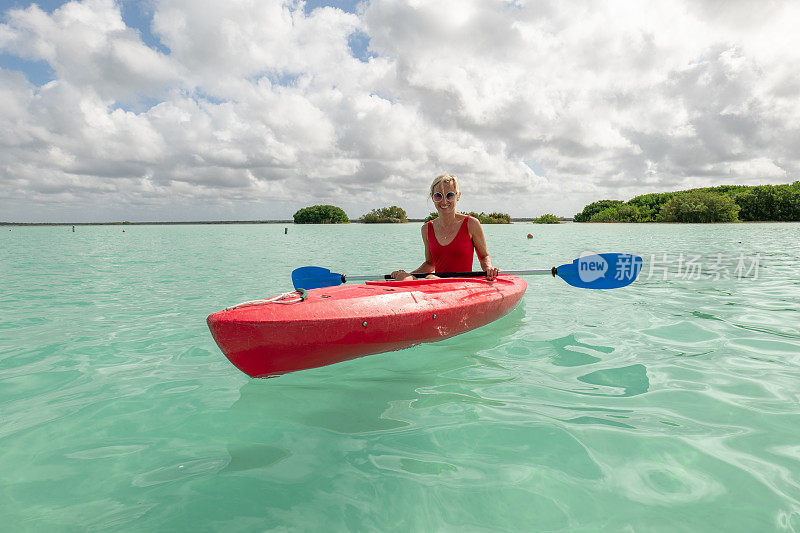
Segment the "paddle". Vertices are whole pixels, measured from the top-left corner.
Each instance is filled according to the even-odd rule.
[[[633,254],[610,253],[582,256],[570,263],[548,269],[532,270],[504,271],[500,274],[523,275],[550,274],[559,277],[570,285],[579,288],[602,289],[612,289],[626,286],[635,281],[642,267],[642,258]],[[321,267],[307,266],[295,269],[292,273],[292,278],[295,289],[311,289],[341,285],[349,280],[392,279],[390,275],[360,275],[346,276]],[[486,271],[474,271],[472,272],[455,272],[433,273],[440,278],[463,277],[485,277]],[[424,278],[429,273],[411,274],[418,278]]]

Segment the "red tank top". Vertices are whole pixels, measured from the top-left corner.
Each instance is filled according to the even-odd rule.
[[[428,241],[431,254],[434,264],[435,272],[463,272],[472,270],[474,250],[474,245],[468,231],[468,221],[470,217],[468,215],[462,222],[460,227],[454,239],[446,246],[441,245],[436,238],[433,226],[433,221],[428,221]]]

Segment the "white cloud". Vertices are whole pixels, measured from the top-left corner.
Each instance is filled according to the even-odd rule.
[[[569,216],[590,200],[719,183],[773,183],[796,179],[800,165],[800,38],[793,28],[800,19],[800,9],[794,2],[726,2],[723,10],[717,1],[584,2],[480,0],[374,0],[363,3],[355,14],[328,7],[306,13],[300,0],[241,1],[155,0],[151,31],[164,45],[161,51],[146,46],[138,29],[128,27],[113,0],[73,1],[48,14],[35,6],[6,12],[0,28],[0,52],[48,63],[57,79],[37,88],[16,72],[0,69],[0,201],[1,219],[34,219],[68,212],[78,204],[90,219],[92,208],[118,203],[131,220],[137,211],[148,217],[240,218],[264,205],[263,218],[286,217],[308,203],[337,203],[355,217],[375,207],[399,203],[415,216],[430,210],[423,200],[428,181],[439,172],[451,171],[463,176],[465,209],[509,211],[513,216],[533,216],[549,210]],[[368,36],[372,58],[364,62],[353,56],[348,40],[356,33]]]
[[[53,69],[58,79],[80,88],[95,92],[107,99],[116,100],[129,98],[136,94],[151,94],[155,91],[179,82],[179,69],[170,59],[143,44],[138,33],[124,24],[119,9],[112,0],[86,0],[82,2],[70,2],[48,15],[35,4],[24,10],[12,10],[6,13],[8,21],[3,26],[0,43],[6,50],[23,58],[46,61]]]

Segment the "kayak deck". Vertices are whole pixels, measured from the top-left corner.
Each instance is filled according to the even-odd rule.
[[[372,354],[403,349],[422,343],[442,340],[487,324],[505,315],[515,307],[525,292],[526,284],[520,277],[502,276],[491,282],[481,278],[457,278],[367,282],[363,285],[346,285],[309,290],[303,302],[296,298],[290,303],[273,302],[248,304],[211,314],[206,320],[213,336],[221,350],[232,363],[251,377],[271,377],[298,370],[322,366]]]

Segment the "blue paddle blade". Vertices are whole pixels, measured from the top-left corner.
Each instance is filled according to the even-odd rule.
[[[605,253],[589,255],[576,259],[571,263],[565,264],[557,267],[557,275],[570,285],[581,288],[602,289],[612,289],[626,286],[635,281],[642,267],[642,257],[630,254]]]
[[[337,286],[343,283],[342,275],[338,273],[334,273],[327,269],[321,267],[309,266],[305,266],[293,270],[292,275],[292,279],[295,289],[304,289],[308,290],[318,288]]]

